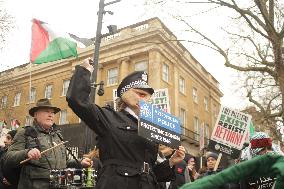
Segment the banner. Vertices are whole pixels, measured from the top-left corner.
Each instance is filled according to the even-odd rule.
[[[245,141],[246,135],[248,134],[250,127],[251,120],[251,116],[249,115],[236,110],[225,107],[222,106],[214,128],[209,143],[209,148],[216,151],[224,153],[234,158],[238,157]]]
[[[154,94],[152,96],[151,101],[152,99],[152,104],[153,104],[155,108],[162,110],[165,112],[170,113],[169,97],[168,93],[168,89],[166,88],[164,89],[159,89],[155,90]]]
[[[158,109],[154,107],[154,105],[141,101],[139,102],[140,109],[139,120],[138,135],[156,142],[177,149],[180,144],[180,139],[181,131],[180,120],[174,116],[170,114]]]

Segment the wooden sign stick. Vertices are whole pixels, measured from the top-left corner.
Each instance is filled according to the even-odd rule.
[[[49,151],[62,145],[68,142],[69,141],[64,141],[52,147],[45,150],[40,153],[41,155]],[[27,162],[32,159],[30,158],[28,158],[24,160],[19,163],[22,164]]]
[[[222,157],[222,153],[219,153],[218,158],[215,165],[213,170],[216,171],[220,163]]]

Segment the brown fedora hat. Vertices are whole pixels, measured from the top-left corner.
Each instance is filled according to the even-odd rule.
[[[29,114],[33,117],[34,117],[34,113],[40,109],[46,108],[50,108],[55,110],[54,111],[55,114],[59,112],[60,110],[61,112],[61,109],[57,107],[51,105],[50,101],[48,100],[50,99],[45,98],[43,99],[38,100],[35,107],[33,107],[29,110]]]

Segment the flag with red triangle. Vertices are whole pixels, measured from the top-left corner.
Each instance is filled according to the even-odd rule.
[[[60,30],[55,31],[46,23],[36,19],[32,19],[32,38],[30,54],[30,61],[33,63],[38,64],[50,62],[71,57],[78,57],[77,46],[85,47],[85,45],[74,39],[67,33]]]
[[[20,126],[20,122],[16,119],[12,119],[11,122],[11,129],[14,130],[18,129]]]

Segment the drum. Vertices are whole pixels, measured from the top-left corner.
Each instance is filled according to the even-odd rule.
[[[79,188],[83,188],[84,184],[84,178],[85,178],[84,174],[84,170],[80,169],[66,168],[68,169],[55,170],[51,170],[50,173],[50,188],[55,189],[60,189]]]
[[[66,175],[65,176],[66,172],[65,170],[59,170],[55,169],[50,171],[50,188],[56,189],[61,188],[67,188],[67,184]]]
[[[84,174],[84,171],[81,169],[76,169],[70,168],[72,169],[68,168],[70,169],[65,169],[66,173],[65,172],[67,182],[67,186],[72,186],[81,187],[83,186],[84,176],[85,178]]]
[[[85,173],[84,181],[84,185],[83,183],[84,188],[93,188],[95,185],[97,176],[96,171],[95,169],[91,168],[86,168],[88,169],[84,169],[84,175]]]
[[[54,189],[59,188],[59,170],[51,170],[50,173],[50,188]]]
[[[59,170],[58,183],[58,187],[61,188],[66,188],[67,186],[67,184],[66,171],[64,168],[63,170]]]

